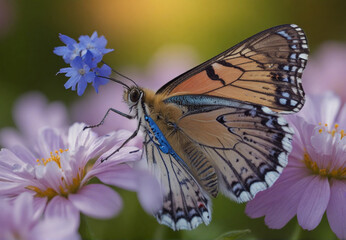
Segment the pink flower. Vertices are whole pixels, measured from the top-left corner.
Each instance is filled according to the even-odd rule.
[[[322,45],[315,55],[310,57],[306,68],[304,72],[304,79],[303,84],[304,88],[308,94],[317,94],[325,92],[327,90],[331,90],[337,93],[341,98],[343,102],[346,102],[345,80],[346,72],[345,61],[346,63],[346,44],[334,42],[329,42]]]
[[[78,231],[78,223],[72,219],[68,219],[56,217],[52,218],[46,217],[41,220],[40,215],[35,211],[33,203],[33,197],[28,193],[22,193],[14,200],[12,204],[0,198],[1,215],[0,213],[0,223],[1,227],[0,234],[0,239],[5,240],[13,240],[17,239],[26,240],[45,240],[49,239],[60,240],[79,240],[80,238]]]
[[[11,150],[3,149],[0,152],[0,198],[14,198],[23,192],[28,192],[35,196],[34,201],[36,206],[40,209],[46,206],[45,216],[61,216],[79,220],[79,212],[97,218],[110,218],[119,212],[122,207],[122,201],[119,195],[111,188],[102,184],[87,184],[91,178],[97,177],[103,183],[113,185],[137,192],[144,209],[151,213],[161,207],[162,199],[158,183],[149,173],[134,169],[127,164],[139,160],[142,152],[137,148],[132,146],[126,146],[107,160],[101,163],[101,159],[107,156],[120,146],[122,142],[130,136],[130,132],[123,130],[99,137],[89,129],[83,131],[85,125],[76,123],[68,129],[68,133],[58,131],[51,128],[46,128],[41,131],[36,144],[30,150],[22,146],[15,147]]]
[[[322,96],[316,96],[308,97],[306,104],[301,112],[294,116],[287,117],[295,131],[293,139],[293,150],[289,157],[288,165],[284,170],[282,174],[272,187],[257,194],[255,198],[247,204],[246,212],[250,217],[255,218],[265,216],[265,223],[271,228],[282,228],[291,219],[296,215],[299,223],[302,228],[309,230],[316,228],[325,212],[327,213],[327,217],[331,228],[336,235],[342,239],[346,238],[346,145],[345,129],[346,125],[346,105],[340,110],[340,99],[331,93],[327,93]]]
[[[194,52],[188,46],[169,46],[160,49],[149,63],[147,70],[143,71],[135,67],[128,67],[119,72],[121,72],[135,80],[138,85],[155,90],[157,90],[167,82],[177,76],[193,67],[196,63],[197,58]],[[123,112],[128,113],[129,111],[127,104],[123,103],[123,88],[117,84],[108,84],[107,87],[100,87],[100,94],[91,91],[86,94],[86,96],[76,103],[72,108],[72,117],[74,121],[82,121],[90,125],[98,124],[109,108],[113,107]],[[111,112],[107,118],[103,126],[93,129],[100,134],[105,134],[113,130],[120,129],[125,129],[134,131],[137,125],[137,120],[129,120],[116,114]],[[127,85],[132,83],[127,80],[123,80]],[[138,140],[137,145],[141,146],[141,140]],[[114,78],[119,78],[116,74]]]
[[[52,127],[60,129],[67,128],[68,124],[67,110],[63,104],[59,102],[55,102],[48,104],[45,96],[38,92],[30,92],[20,97],[15,104],[13,113],[14,121],[19,130],[8,128],[1,129],[0,134],[0,144],[4,147],[9,148],[18,145],[30,146],[37,138],[38,130],[43,127]]]

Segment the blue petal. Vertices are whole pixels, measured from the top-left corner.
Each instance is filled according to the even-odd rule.
[[[70,65],[74,68],[77,69],[83,69],[83,61],[81,57],[79,56],[77,56],[71,63]]]
[[[66,46],[58,46],[60,47],[55,47],[53,51],[53,53],[59,56],[63,56],[70,51]]]
[[[59,37],[63,43],[65,43],[67,45],[71,45],[77,43],[74,39],[71,38],[66,35],[62,34],[60,34]]]
[[[103,65],[102,67],[97,69],[98,70],[97,74],[101,76],[109,77],[112,71],[112,70],[108,65],[104,64]]]
[[[101,36],[101,37],[95,40],[95,47],[98,48],[105,48],[106,44],[107,46],[107,41],[104,36]]]
[[[91,68],[95,67],[93,65],[93,54],[88,50],[84,56],[83,55],[83,60],[85,64],[86,64]]]
[[[96,77],[95,73],[94,72],[91,72],[87,73],[84,77],[85,81],[89,83],[93,82]]]
[[[114,49],[108,49],[104,48],[103,50],[102,48],[102,53],[105,54],[109,53],[110,52],[114,51]]]
[[[80,79],[80,76],[76,75],[78,76],[72,77],[64,84],[65,89],[73,88],[71,89],[74,90],[75,90],[76,85]]]
[[[82,77],[81,81],[79,81],[77,89],[77,93],[79,96],[83,95],[84,92],[87,86],[87,83]]]
[[[97,31],[94,31],[91,37],[92,40],[96,39],[98,36]]]
[[[70,68],[61,68],[57,73],[57,74],[64,73],[70,72],[68,71],[73,68],[68,67]]]

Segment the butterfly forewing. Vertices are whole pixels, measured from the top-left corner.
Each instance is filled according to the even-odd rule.
[[[200,224],[204,222],[207,226],[211,220],[211,215],[210,200],[208,196],[184,166],[181,165],[172,155],[163,153],[159,148],[159,146],[147,134],[145,138],[145,151],[149,167],[156,176],[163,187],[164,197],[163,207],[156,215],[157,219],[160,223],[168,226],[174,230],[182,230],[180,229],[190,230],[195,228]]]
[[[308,55],[308,49],[307,40],[303,31],[295,24],[278,26],[264,31],[255,35],[204,63],[181,75],[171,81],[158,90],[157,94],[163,94],[168,97],[179,95],[194,94],[216,96],[231,99],[239,100],[244,102],[266,106],[277,112],[296,112],[300,110],[304,103],[304,93],[301,82],[302,73],[307,61]]]

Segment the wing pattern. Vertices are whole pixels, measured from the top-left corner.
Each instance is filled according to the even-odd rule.
[[[254,104],[258,104],[269,107],[276,112],[298,112],[302,107],[304,103],[304,94],[301,81],[302,73],[308,58],[308,49],[307,40],[303,31],[296,24],[279,26],[263,31],[244,41],[204,63],[181,75],[169,82],[158,90],[157,94],[163,94],[169,97],[176,95],[198,94],[216,96],[230,99],[234,99]]]
[[[203,107],[201,112],[196,111],[181,118],[178,124],[179,128],[200,148],[213,163],[218,173],[220,183],[219,188],[228,197],[239,202],[245,202],[250,200],[259,192],[271,186],[279,176],[282,170],[286,166],[288,155],[291,150],[292,131],[285,120],[267,107],[255,106],[240,104],[236,107],[225,107],[223,106]]]
[[[204,222],[207,226],[211,220],[211,202],[208,196],[188,171],[175,159],[170,154],[166,154],[161,151],[156,143],[147,134],[145,138],[145,151],[149,167],[161,184],[164,193],[163,208],[155,215],[159,223],[164,224],[175,230],[182,230],[180,229],[190,230],[195,228],[200,224]]]

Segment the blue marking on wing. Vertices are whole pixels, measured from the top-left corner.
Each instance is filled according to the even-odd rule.
[[[174,150],[169,143],[161,131],[158,126],[152,118],[146,115],[145,116],[145,120],[148,122],[151,129],[155,136],[155,137],[159,143],[160,144],[158,144],[153,141],[159,148],[162,152],[166,154],[170,154],[173,157],[178,161],[183,164],[186,168],[188,168],[186,164],[179,156]],[[150,135],[149,133],[149,137],[152,138]]]

